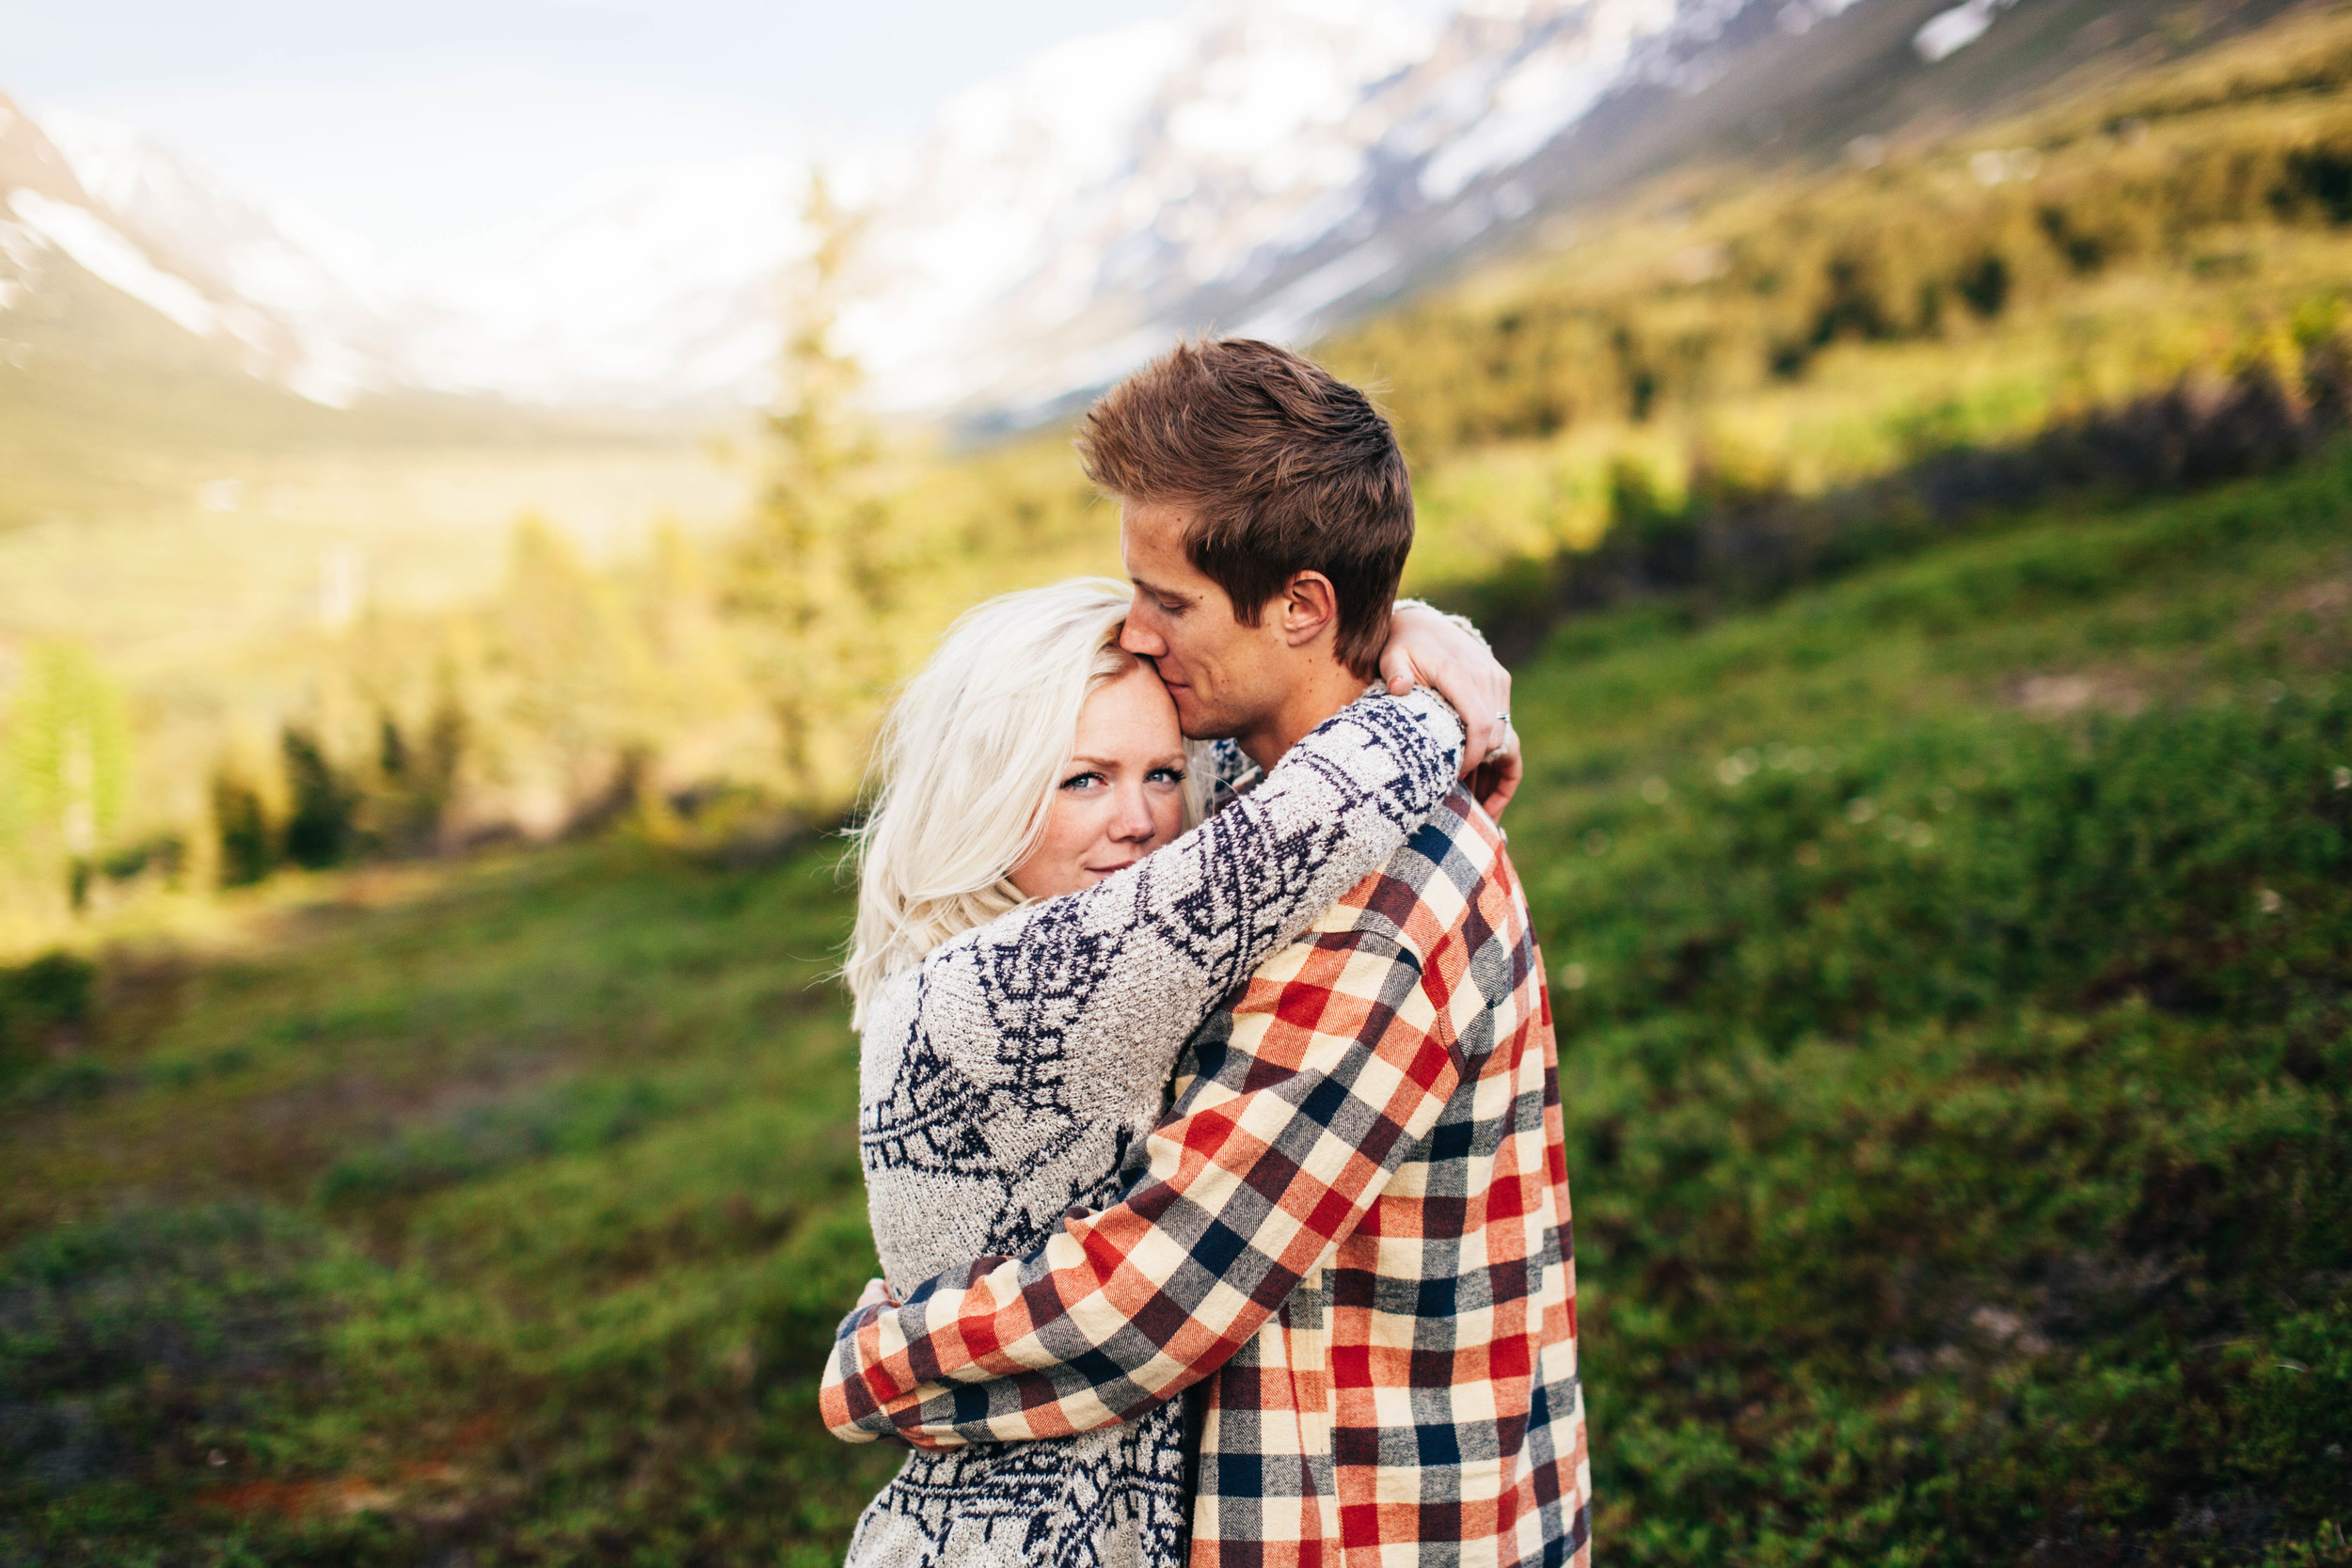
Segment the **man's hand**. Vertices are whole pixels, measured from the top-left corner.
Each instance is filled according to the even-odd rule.
[[[1392,616],[1391,636],[1380,658],[1380,672],[1392,694],[1403,695],[1419,684],[1433,687],[1461,715],[1467,732],[1462,772],[1487,815],[1498,819],[1517,790],[1524,769],[1517,736],[1508,721],[1512,677],[1474,634],[1465,631],[1441,613],[1419,603],[1400,602]]]

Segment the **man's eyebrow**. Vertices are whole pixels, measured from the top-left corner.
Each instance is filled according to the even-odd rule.
[[[1147,594],[1158,598],[1171,599],[1188,603],[1192,602],[1195,596],[1171,589],[1162,587],[1139,577],[1131,577],[1129,580]]]

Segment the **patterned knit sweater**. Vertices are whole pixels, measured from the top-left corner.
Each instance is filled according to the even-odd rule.
[[[1080,893],[1027,905],[945,944],[869,998],[861,1057],[861,1146],[873,1232],[887,1280],[901,1292],[954,1266],[1035,1251],[1068,1209],[1112,1203],[1126,1181],[1121,1167],[1163,1114],[1172,1066],[1187,1037],[1267,956],[1290,943],[1343,894],[1392,857],[1453,789],[1463,742],[1460,721],[1430,692],[1396,699],[1375,690],[1311,732],[1252,792],[1136,865]],[[1186,1521],[1180,1409],[1172,1402],[1121,1425],[1062,1441],[975,1445],[946,1453],[917,1451],[863,1514],[850,1550],[850,1568],[1173,1567],[1181,1559]]]

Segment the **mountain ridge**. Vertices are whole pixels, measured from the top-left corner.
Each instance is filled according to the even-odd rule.
[[[1682,164],[1829,158],[1927,126],[1946,133],[2168,23],[2151,0],[1470,0],[1435,17],[1389,0],[1201,0],[1181,14],[1066,42],[949,99],[914,156],[762,154],[611,178],[541,216],[472,272],[398,279],[323,225],[248,198],[138,132],[62,115],[50,136],[12,106],[0,107],[0,237],[16,252],[58,252],[239,358],[246,372],[326,404],[409,389],[555,405],[731,408],[764,401],[781,332],[777,280],[809,244],[799,205],[813,166],[832,166],[872,194],[841,341],[866,362],[878,405],[983,430],[1048,419],[1184,332],[1216,329],[1302,341],[1484,258],[1534,243],[1570,214]],[[2270,0],[2244,0],[2221,23],[2279,9]]]

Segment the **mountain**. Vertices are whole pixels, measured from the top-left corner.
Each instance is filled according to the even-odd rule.
[[[183,280],[215,306],[215,323],[246,347],[249,371],[317,402],[341,406],[360,392],[384,390],[403,383],[402,316],[414,306],[392,297],[372,280],[365,245],[294,209],[267,210],[135,129],[76,114],[47,115],[41,128],[60,150],[90,199],[85,204],[167,274]]]
[[[2085,71],[2131,69],[2246,29],[2282,8],[2278,0],[2249,0],[2186,25],[2168,0],[1476,0],[1420,32],[1397,12],[1293,0],[1291,4],[1197,8],[1155,37],[1135,30],[1136,55],[1163,62],[1148,91],[1131,93],[1126,117],[1071,134],[1106,150],[1028,232],[1041,242],[1028,271],[968,309],[960,332],[936,332],[928,353],[877,338],[886,391],[984,423],[1044,417],[1155,352],[1178,332],[1216,328],[1300,342],[1498,251],[1564,241],[1575,211],[1680,166],[1741,167],[1885,154],[1890,146],[1954,135]],[[1049,81],[979,88],[942,118],[968,121],[930,154],[937,192],[968,187],[972,148],[1052,144],[1053,123],[1026,127],[1024,106],[1052,98]]]
[[[140,506],[157,499],[156,455],[278,440],[289,431],[314,427],[330,411],[262,376],[269,323],[231,295],[207,293],[135,238],[119,215],[89,193],[58,146],[5,98],[0,98],[0,529],[48,516],[75,515],[95,504]]]
[[[132,130],[72,115],[54,115],[40,125],[0,96],[0,302],[20,308],[27,295],[56,297],[75,275],[92,278],[165,319],[186,335],[216,344],[246,376],[294,391],[313,403],[341,405],[358,393],[402,385],[396,322],[390,305],[326,257],[357,257],[358,245],[313,224],[298,230]]]
[[[1909,135],[1947,135],[2082,70],[2190,46],[2172,0],[1465,0],[1440,13],[1391,0],[1199,0],[1182,14],[1062,44],[946,102],[914,151],[755,150],[734,161],[612,175],[556,210],[411,263],[398,281],[350,241],[241,197],[135,132],[54,116],[51,140],[15,113],[0,137],[1,245],[52,249],[195,335],[235,347],[247,372],[321,402],[404,387],[564,404],[739,404],[763,397],[779,336],[778,278],[807,244],[798,214],[814,166],[863,197],[867,215],[843,341],[865,359],[880,404],[983,426],[1041,419],[1188,331],[1215,328],[1300,341],[1488,253],[1560,239],[1569,214],[1676,166],[1878,155]],[[2245,0],[2197,25],[2229,31],[2279,8],[2275,0]]]
[[[411,352],[434,308],[384,292],[337,237],[244,199],[158,149],[114,128],[60,120],[62,142],[0,95],[0,526],[184,506],[195,485],[215,476],[226,453],[377,445],[420,447],[676,439],[673,422],[438,394],[415,369]]]

